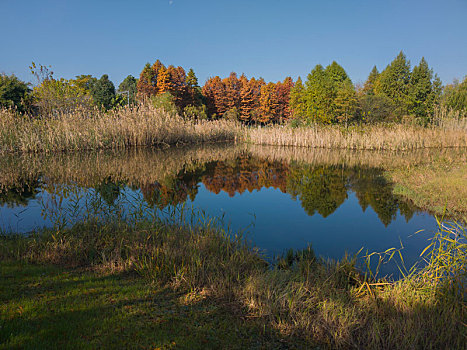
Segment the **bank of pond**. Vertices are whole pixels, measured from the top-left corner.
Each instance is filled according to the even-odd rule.
[[[7,317],[0,334],[6,344],[23,346],[28,342],[18,336],[18,327],[38,310],[40,301],[29,300],[28,283],[12,276],[23,263],[27,271],[40,266],[47,270],[57,266],[72,274],[81,271],[92,280],[102,275],[135,274],[157,285],[156,295],[172,295],[166,288],[186,298],[221,307],[214,312],[219,323],[238,322],[237,329],[264,329],[257,343],[277,346],[282,338],[288,346],[322,346],[334,348],[461,348],[465,343],[465,232],[462,221],[453,222],[449,216],[437,217],[425,208],[416,207],[407,197],[396,195],[387,171],[447,158],[461,159],[465,154],[457,149],[403,153],[359,152],[222,144],[206,146],[160,150],[141,149],[107,152],[7,155],[0,158],[1,173],[0,212],[2,236],[0,246],[1,268],[18,286],[15,296],[3,296],[6,303],[0,310]],[[20,305],[14,298],[27,301],[31,314],[21,315],[15,311]],[[239,315],[235,322],[223,314],[233,311]]]

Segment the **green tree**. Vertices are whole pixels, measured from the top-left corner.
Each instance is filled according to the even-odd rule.
[[[354,86],[349,80],[345,80],[339,84],[334,101],[334,111],[337,121],[341,123],[345,123],[346,128],[349,122],[356,116],[356,112],[358,104],[357,98]]]
[[[199,107],[204,104],[203,103],[203,98],[201,89],[199,85],[198,84],[198,80],[193,69],[191,67],[186,76],[186,81],[188,93],[188,100],[187,102],[188,106],[194,106]],[[205,109],[204,107],[203,110]]]
[[[306,88],[306,104],[307,108],[306,113],[306,118],[308,122],[315,122],[332,123],[332,115],[331,111],[333,96],[332,82],[328,78],[323,66],[318,64],[315,67],[307,77],[307,80],[305,84]]]
[[[411,76],[411,81],[409,93],[410,104],[409,107],[409,112],[417,117],[424,125],[428,122],[434,106],[435,101],[439,99],[439,91],[434,90],[433,77],[433,71],[429,67],[425,59],[422,58],[418,66],[414,66]]]
[[[131,75],[129,75],[119,84],[118,91],[120,93],[128,92],[127,93],[129,98],[124,100],[129,101],[134,104],[136,102],[137,86],[137,79]]]
[[[91,75],[78,75],[74,80],[76,85],[84,90],[89,92],[90,93],[93,86],[97,81],[97,78],[96,78]]]
[[[443,101],[444,99],[444,105],[450,109],[457,111],[467,111],[467,75],[462,82],[454,81],[454,83],[446,86],[444,92]]]
[[[41,115],[46,116],[55,115],[59,113],[70,113],[79,108],[89,108],[92,103],[92,98],[88,92],[76,84],[75,80],[58,79],[50,78],[45,80],[39,85],[33,88],[33,100]]]
[[[307,109],[306,103],[305,88],[303,85],[301,77],[299,77],[295,83],[290,92],[290,107],[292,116],[295,120],[299,120],[304,118],[306,114],[306,107]]]
[[[394,103],[397,109],[396,113],[399,117],[407,113],[409,108],[410,102],[409,94],[411,81],[411,70],[410,63],[402,51],[398,55],[381,73],[375,83],[375,93],[384,95],[390,98]]]
[[[23,113],[28,108],[30,97],[30,90],[27,84],[19,79],[14,75],[9,76],[5,74],[0,74],[0,106],[8,108],[16,108],[19,112]]]
[[[345,71],[339,64],[334,61],[324,69],[321,65],[317,65],[308,76],[306,83],[306,101],[307,111],[306,115],[307,121],[312,122],[316,121],[329,124],[330,123],[346,121],[347,122],[355,115],[356,103],[355,89],[350,79]]]
[[[375,83],[377,80],[380,74],[376,66],[374,66],[367,79],[364,85],[363,89],[363,93],[366,95],[374,95],[375,93]]]
[[[102,106],[106,109],[113,107],[113,102],[115,98],[116,93],[115,92],[115,87],[113,83],[109,79],[108,75],[104,74],[100,79],[96,81],[93,85],[91,89],[91,94],[94,101],[98,106]]]

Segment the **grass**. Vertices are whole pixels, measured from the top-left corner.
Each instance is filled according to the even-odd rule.
[[[457,158],[441,157],[436,161],[428,163],[410,165],[403,168],[393,168],[388,171],[387,175],[391,181],[395,183],[394,193],[410,199],[415,205],[421,208],[425,208],[434,213],[440,215],[448,214],[448,215],[463,218],[467,221],[467,165],[464,153],[464,157]]]
[[[338,349],[463,349],[466,343],[466,319],[467,313],[465,289],[466,273],[466,231],[460,226],[440,225],[440,230],[424,254],[427,267],[406,271],[403,279],[393,282],[363,274],[355,268],[356,258],[345,258],[338,262],[325,262],[316,258],[311,249],[290,253],[273,265],[268,265],[257,251],[250,249],[241,238],[229,235],[210,223],[194,223],[188,227],[182,223],[159,221],[86,220],[70,228],[43,231],[26,238],[22,236],[4,236],[0,242],[0,255],[3,271],[7,271],[2,283],[19,286],[3,292],[2,318],[9,320],[0,332],[2,338],[11,344],[22,341],[23,347],[50,341],[50,334],[61,334],[73,346],[80,347],[80,330],[88,329],[87,337],[97,345],[123,347],[133,333],[143,345],[168,346],[181,329],[192,330],[196,334],[177,338],[179,348],[211,347],[216,348],[254,347],[263,344],[265,348],[273,348],[285,341],[284,347],[307,348],[320,347]],[[195,301],[194,311],[201,314],[184,318],[178,311],[171,312],[174,298]],[[47,315],[78,316],[75,326],[64,330],[62,322],[46,323]],[[166,329],[157,322],[158,313],[164,319],[175,317],[175,327]],[[25,331],[21,326],[24,320],[23,315],[35,320]],[[37,272],[44,268],[57,273],[39,277]],[[118,312],[108,312],[109,301],[114,300]],[[227,324],[234,330],[235,337],[223,333]],[[169,301],[170,307],[157,305],[159,298]],[[109,289],[101,291],[99,284],[103,277]],[[25,263],[25,274],[13,272]],[[38,325],[48,330],[43,333],[34,331]],[[388,250],[387,254],[393,259],[399,255]],[[133,316],[138,318],[135,325],[129,326]],[[147,324],[151,317],[156,319],[156,325]],[[194,326],[195,319],[202,323],[199,329]],[[93,327],[96,317],[102,326]],[[214,310],[214,320],[210,321],[210,310]],[[115,289],[115,284],[124,286],[121,291]],[[76,287],[67,281],[77,279]],[[96,287],[88,287],[85,283],[96,283]],[[20,306],[28,312],[22,314]]]
[[[95,110],[77,110],[72,113],[62,113],[52,117],[19,116],[15,111],[0,109],[0,153],[23,152],[53,152],[110,149],[119,149],[144,146],[160,146],[226,141],[237,141],[253,144],[338,149],[379,150],[410,150],[428,148],[438,148],[467,147],[467,124],[464,119],[444,119],[435,126],[425,127],[409,124],[365,125],[355,125],[348,128],[338,125],[314,125],[296,128],[279,125],[260,128],[243,126],[239,122],[229,121],[224,119],[211,121],[195,121],[165,112],[147,103],[142,103],[136,106],[127,107],[106,112]]]
[[[17,115],[14,111],[4,109],[0,110],[0,153],[19,152],[51,152],[93,150],[102,149],[121,149],[129,147],[150,146],[160,146],[225,141],[233,141],[237,136],[238,124],[223,120],[209,122],[188,120],[178,116],[167,113],[148,104],[141,104],[136,106],[113,110],[107,113],[97,110],[78,110],[73,113],[63,113],[53,117],[43,118]]]
[[[389,150],[396,151],[420,149],[424,148],[467,147],[467,134],[464,123],[459,128],[434,126],[424,127],[414,125],[396,124],[374,125],[353,126],[348,129],[340,126],[328,126],[318,125],[296,128],[276,126],[261,128],[245,128],[247,142],[254,144],[299,147],[341,149],[366,150]]]
[[[280,341],[276,331],[264,327],[255,320],[247,320],[226,303],[216,303],[208,298],[190,293],[180,293],[167,288],[160,288],[132,273],[105,273],[82,269],[72,269],[49,265],[37,265],[20,262],[1,262],[0,267],[0,313],[2,322],[0,328],[0,349],[93,349],[97,348],[132,349],[243,349],[248,348],[267,349],[282,348],[284,343]]]

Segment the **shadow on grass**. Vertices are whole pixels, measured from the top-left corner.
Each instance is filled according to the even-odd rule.
[[[183,294],[149,285],[146,281],[131,274],[98,275],[94,272],[83,270],[69,270],[53,266],[40,266],[17,263],[4,263],[0,263],[0,313],[1,317],[0,330],[0,349],[19,349],[110,348],[215,349],[221,348],[234,349],[250,348],[279,349],[292,348],[273,330],[262,326],[255,320],[246,320],[229,305],[206,299],[196,301],[184,302]]]

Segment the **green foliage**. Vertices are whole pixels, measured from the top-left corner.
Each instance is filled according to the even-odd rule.
[[[460,84],[457,80],[452,84],[446,86],[444,92],[443,101],[445,106],[456,111],[467,111],[467,75]]]
[[[45,116],[54,115],[58,113],[68,113],[73,111],[78,108],[90,108],[92,103],[91,97],[87,91],[77,85],[75,81],[63,79],[58,80],[51,78],[43,81],[40,85],[35,87],[33,91],[34,104],[38,107],[40,113]]]
[[[198,80],[193,69],[191,67],[188,73],[187,72],[186,82],[188,86],[188,87],[192,88],[199,87],[198,82]]]
[[[108,75],[104,74],[101,78],[94,83],[91,88],[91,94],[95,104],[106,109],[110,109],[113,105],[112,103],[115,97],[115,88],[113,83],[109,79]]]
[[[376,66],[374,66],[367,79],[367,80],[364,85],[363,89],[363,93],[366,95],[374,95],[375,93],[375,83],[377,80],[380,74]]]
[[[409,93],[409,97],[410,103],[409,108],[409,112],[417,117],[422,124],[426,124],[429,122],[433,112],[434,104],[439,101],[440,95],[440,89],[437,87],[441,84],[437,76],[433,81],[433,71],[428,66],[426,59],[422,58],[418,66],[415,66],[411,75],[411,81]]]
[[[14,75],[9,76],[5,74],[0,74],[0,106],[7,108],[14,108],[22,113],[28,108],[30,96],[30,90],[27,84],[19,79]]]
[[[239,119],[239,115],[238,111],[236,107],[233,107],[224,113],[223,118],[227,120],[234,121],[238,120]]]
[[[133,75],[128,75],[120,84],[118,88],[118,92],[122,94],[122,93],[126,93],[123,95],[128,98],[125,98],[125,102],[130,101],[130,104],[134,104],[136,102],[137,86],[137,79],[132,76]]]
[[[395,117],[394,111],[395,107],[393,102],[388,96],[382,95],[367,94],[361,97],[358,102],[359,102],[360,120],[366,123],[372,123],[387,122],[394,121]]]
[[[190,105],[185,107],[183,111],[184,116],[190,118],[190,119],[207,120],[208,118],[206,106],[204,104],[200,106],[196,106]]]
[[[166,93],[156,95],[151,97],[151,102],[155,108],[161,109],[170,114],[170,115],[174,115],[178,114],[178,111],[175,103],[175,99],[173,95],[168,92],[164,92]]]
[[[97,81],[97,78],[96,78],[91,75],[78,75],[80,76],[76,76],[75,81],[74,79],[76,85],[86,91],[90,93],[93,86]]]
[[[401,116],[407,114],[410,104],[410,100],[409,96],[411,80],[411,70],[410,63],[406,58],[405,54],[401,51],[397,57],[382,71],[375,83],[374,89],[376,94],[389,97],[394,103],[396,107],[396,115]]]
[[[299,77],[295,83],[290,92],[290,106],[292,117],[296,120],[304,118],[306,113],[306,108],[305,89],[302,82],[301,77]]]
[[[321,65],[317,65],[308,76],[306,83],[305,95],[306,107],[306,118],[307,122],[319,122],[328,124],[338,122],[347,122],[355,116],[357,103],[354,86],[343,68],[334,61],[324,69]]]

